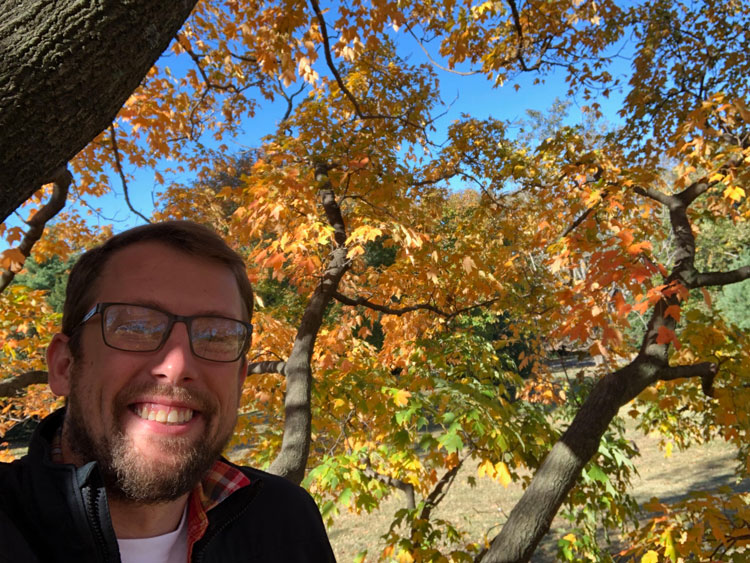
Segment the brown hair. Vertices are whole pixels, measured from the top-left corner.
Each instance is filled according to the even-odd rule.
[[[78,351],[78,340],[75,329],[93,305],[93,298],[99,278],[106,264],[116,252],[134,244],[145,242],[157,242],[182,252],[224,265],[231,270],[236,279],[241,298],[245,306],[246,321],[251,321],[253,309],[253,291],[247,276],[244,261],[222,238],[209,228],[194,222],[193,221],[169,221],[139,226],[115,235],[103,244],[84,253],[73,266],[67,284],[62,323],[62,332],[70,337],[70,346],[75,355]]]

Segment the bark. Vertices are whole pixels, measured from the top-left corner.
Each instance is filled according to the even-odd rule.
[[[32,194],[54,170],[64,165],[112,122],[121,107],[168,45],[190,13],[197,0],[182,0],[166,3],[153,0],[74,2],[59,0],[10,0],[3,2],[0,23],[0,185],[0,217],[2,221]]]
[[[326,309],[331,302],[341,279],[350,266],[345,245],[346,233],[343,217],[328,177],[325,165],[317,165],[316,178],[322,205],[329,223],[334,229],[334,248],[330,255],[326,269],[305,310],[292,350],[283,370],[286,380],[284,433],[280,452],[269,468],[269,472],[282,476],[299,485],[304,477],[311,442],[311,398],[312,376],[311,362],[316,339],[321,326]]]
[[[46,371],[32,371],[23,373],[17,376],[8,378],[0,381],[0,397],[12,397],[22,393],[25,388],[33,384],[45,384],[48,380],[48,375]]]

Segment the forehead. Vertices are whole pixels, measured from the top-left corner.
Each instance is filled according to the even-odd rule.
[[[131,245],[114,253],[106,263],[96,284],[95,302],[121,302],[157,305],[173,313],[182,315],[215,314],[243,319],[243,307],[238,285],[233,273],[227,266],[212,260],[192,255],[158,242],[145,242]]]

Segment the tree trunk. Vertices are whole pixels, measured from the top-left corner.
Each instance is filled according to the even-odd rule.
[[[640,357],[627,366],[606,376],[596,384],[569,427],[548,454],[522,497],[514,507],[506,523],[482,559],[482,563],[524,563],[529,561],[539,542],[547,532],[564,499],[575,484],[586,464],[596,454],[602,436],[621,406],[630,401],[655,380],[659,368]]]
[[[2,4],[0,23],[0,170],[0,218],[1,222],[46,181],[52,171],[65,164],[111,123],[119,110],[173,38],[194,7],[196,0],[180,0],[168,3],[152,0],[71,2],[66,0],[6,0]]]

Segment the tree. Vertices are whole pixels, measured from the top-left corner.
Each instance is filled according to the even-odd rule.
[[[713,271],[696,266],[695,223],[746,222],[750,214],[746,192],[748,145],[747,8],[735,2],[658,2],[621,6],[614,2],[484,3],[473,6],[439,2],[321,5],[290,0],[269,6],[236,1],[200,4],[172,45],[173,55],[193,65],[183,72],[160,63],[126,103],[115,122],[71,162],[78,195],[99,193],[102,170],[110,166],[126,192],[132,167],[164,166],[198,173],[190,191],[176,182],[166,186],[156,217],[188,217],[211,224],[247,256],[252,280],[298,294],[299,299],[258,302],[257,335],[236,439],[253,442],[252,459],[297,482],[303,480],[321,498],[326,518],[339,506],[368,511],[393,490],[403,491],[406,507],[395,515],[384,556],[427,560],[479,558],[484,561],[527,561],[564,501],[580,508],[610,494],[605,524],[626,520],[627,447],[612,422],[626,403],[645,426],[656,425],[680,445],[720,435],[737,445],[747,473],[747,375],[750,369],[745,333],[731,328],[715,310],[684,306],[710,286],[724,286],[750,277],[746,263]],[[441,130],[436,62],[415,63],[401,55],[399,38],[407,34],[449,68],[481,72],[498,86],[528,72],[542,80],[553,68],[564,67],[571,92],[589,102],[588,115],[598,117],[597,96],[624,87],[623,124],[616,132],[569,125],[550,118],[544,137],[514,134],[510,123],[465,116]],[[463,464],[477,463],[478,472],[506,485],[528,467],[536,471],[517,507],[492,543],[462,538],[454,523],[434,519],[434,511]],[[561,343],[581,344],[604,360],[593,385],[582,386],[581,406],[564,430],[546,413],[571,393],[546,369],[544,351]],[[684,517],[665,524],[684,530],[685,542],[645,533],[633,542],[633,554],[674,558],[702,544],[743,546],[746,523],[692,529]],[[255,95],[287,101],[286,114],[258,148],[238,159],[228,158],[226,144],[209,151],[199,140],[209,131],[223,144],[257,108]],[[621,335],[632,312],[647,319],[639,350],[630,349]],[[34,390],[5,404],[23,414],[52,401]],[[632,80],[623,86],[611,67],[620,52],[632,53]],[[30,309],[28,293],[12,285],[4,294],[9,310]],[[566,544],[569,559],[604,553],[590,541]],[[509,324],[495,342],[486,338],[487,323],[502,316]],[[740,506],[741,497],[709,497],[704,507]],[[14,360],[15,374],[34,369],[31,348],[24,363]],[[521,342],[517,369],[502,355]],[[373,245],[393,253],[387,260],[370,260]],[[77,232],[72,215],[58,224],[65,233]],[[53,327],[48,316],[35,319],[41,335]],[[284,408],[284,431],[267,422]],[[18,337],[18,321],[12,317],[5,332]],[[601,439],[610,427],[611,449],[603,451]],[[375,325],[382,328],[382,340],[367,340]],[[4,337],[4,354],[11,355],[13,339]],[[693,504],[678,514],[696,513]]]

